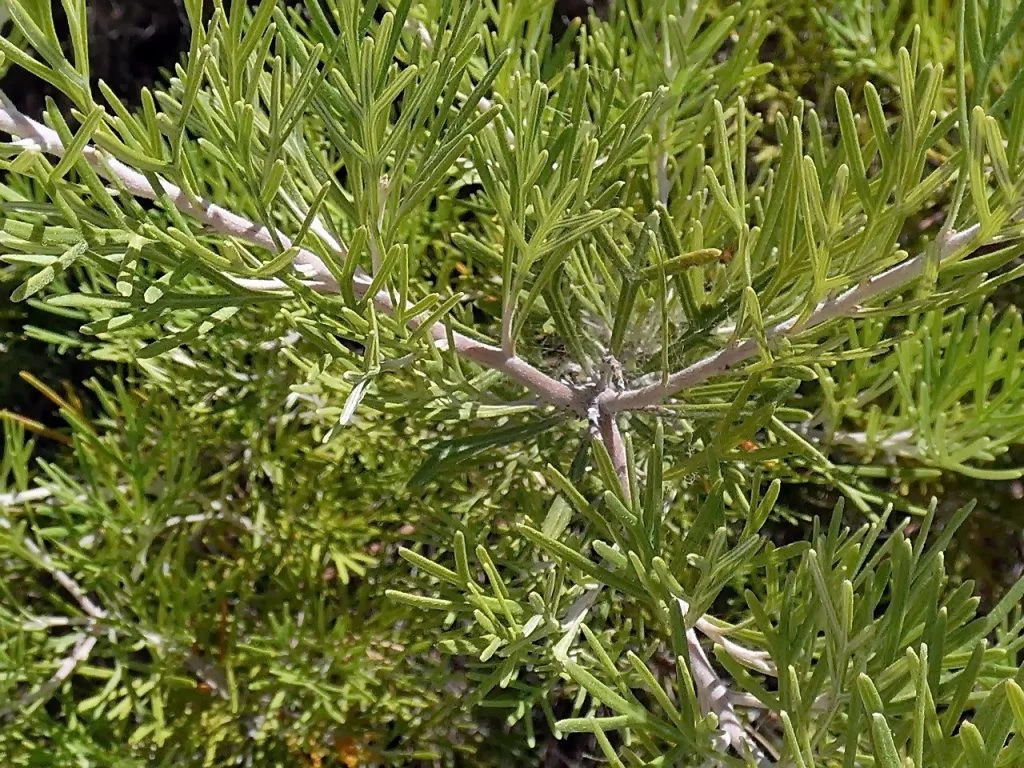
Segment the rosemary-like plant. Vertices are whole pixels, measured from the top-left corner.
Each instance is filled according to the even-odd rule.
[[[925,3],[832,2],[815,9],[764,0],[623,0],[554,38],[551,3],[496,0],[307,0],[302,4],[184,1],[193,34],[185,61],[132,112],[89,69],[86,0],[61,0],[70,42],[64,46],[49,0],[8,0],[0,68],[19,67],[58,89],[75,108],[34,119],[0,100],[0,245],[15,297],[79,321],[80,335],[36,334],[122,368],[124,376],[94,385],[95,409],[49,389],[68,423],[66,453],[35,463],[22,426],[9,419],[1,477],[0,750],[8,764],[157,765],[536,765],[570,751],[621,766],[1015,766],[1024,762],[1024,580],[980,613],[972,585],[947,572],[944,553],[971,506],[950,510],[936,495],[943,479],[963,475],[995,483],[1021,474],[1004,455],[1024,438],[1020,314],[999,298],[1024,270],[1024,5],[990,0]],[[814,485],[839,499],[819,516],[801,490]],[[797,50],[820,55],[821,70],[785,56]]]

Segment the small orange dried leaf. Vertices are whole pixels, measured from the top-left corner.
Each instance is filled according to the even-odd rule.
[[[352,737],[343,737],[335,740],[338,757],[342,764],[348,768],[358,768],[362,763],[362,758],[364,751],[362,746],[357,740]]]

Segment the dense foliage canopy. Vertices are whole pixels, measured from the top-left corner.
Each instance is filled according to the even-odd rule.
[[[9,0],[2,13],[0,77],[20,69],[61,95],[39,118],[0,98],[0,252],[12,299],[72,322],[72,332],[30,324],[23,332],[102,369],[83,389],[36,384],[66,421],[59,429],[7,412],[0,475],[0,755],[8,765],[577,765],[596,758],[618,766],[1014,766],[1024,763],[1024,579],[983,605],[951,553],[957,529],[976,514],[963,489],[985,494],[1021,476],[1010,452],[1024,441],[1023,322],[1014,302],[1024,251],[1024,2],[957,2],[619,0],[561,30],[553,3],[495,0],[184,2],[192,39],[181,64],[132,108],[90,70],[88,2]]]

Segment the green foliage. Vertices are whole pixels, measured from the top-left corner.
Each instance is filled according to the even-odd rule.
[[[274,364],[284,358],[277,348],[248,356],[246,369],[223,370],[194,359],[196,369],[207,368],[209,390],[187,387],[195,406],[183,411],[180,391],[95,390],[103,410],[91,419],[68,405],[65,415],[73,427],[73,455],[59,465],[43,462],[36,471],[50,493],[40,504],[10,506],[0,522],[7,567],[3,600],[4,700],[13,704],[26,695],[27,707],[7,708],[2,750],[15,765],[31,757],[30,748],[82,752],[85,736],[134,765],[195,760],[197,744],[186,733],[199,735],[206,760],[227,764],[244,756],[265,764],[286,764],[351,739],[360,753],[383,749],[393,729],[399,734],[432,703],[448,672],[424,654],[405,655],[420,639],[419,622],[375,598],[402,575],[387,567],[387,550],[411,534],[407,521],[419,519],[421,504],[447,504],[443,495],[412,499],[394,494],[412,457],[402,428],[369,433],[355,427],[322,447],[307,440],[317,428],[302,399],[288,405],[289,383]],[[31,694],[53,671],[52,661],[80,637],[94,634],[97,642],[77,684],[48,703]],[[58,568],[87,585],[104,614],[100,624],[59,589]],[[10,492],[24,491],[28,479],[19,470],[32,452],[13,429],[5,454]],[[438,731],[416,743],[428,752]],[[34,542],[47,555],[33,555],[22,542]]]
[[[13,298],[78,322],[79,334],[35,333],[123,371],[93,389],[95,413],[56,392],[70,447],[55,459],[35,462],[19,422],[8,419],[0,485],[2,731],[0,751],[12,765],[33,765],[44,752],[71,764],[534,764],[559,741],[614,765],[1014,766],[1024,752],[1024,580],[982,613],[972,585],[949,572],[943,554],[972,508],[919,500],[907,482],[934,489],[953,474],[994,482],[1022,475],[1004,456],[1023,441],[1020,313],[987,302],[1019,278],[1024,247],[1024,113],[1020,6],[1000,2],[787,4],[629,1],[554,40],[549,5],[491,0],[375,3],[308,0],[301,9],[240,3],[185,1],[194,32],[186,60],[132,112],[89,71],[84,0],[63,0],[71,44],[63,47],[49,2],[14,0],[0,54],[60,90],[75,106],[67,116],[50,103],[43,126],[0,102],[0,127],[15,137],[0,146],[0,248]],[[840,496],[822,522],[794,490],[813,483]],[[816,47],[813,71],[792,58]]]

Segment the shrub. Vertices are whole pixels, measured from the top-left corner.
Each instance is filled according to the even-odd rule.
[[[945,553],[971,505],[949,509],[936,495],[957,475],[994,483],[1021,475],[1004,457],[1023,437],[1020,314],[997,293],[1020,277],[1024,237],[1024,7],[964,0],[952,5],[840,3],[808,13],[796,4],[625,1],[556,39],[547,3],[311,0],[301,6],[187,1],[191,50],[164,87],[144,91],[134,112],[89,73],[85,0],[62,0],[71,44],[63,48],[49,2],[12,0],[2,56],[57,89],[74,107],[36,122],[4,100],[0,238],[16,298],[76,320],[82,330],[52,340],[123,367],[123,376],[92,385],[98,407],[46,389],[68,421],[66,452],[36,463],[22,424],[8,419],[2,478],[4,752],[11,764],[302,764],[526,764],[593,753],[615,765],[1014,766],[1024,759],[1023,580],[980,613],[972,584],[946,569]],[[822,45],[821,72],[787,60],[773,70],[770,52]],[[815,488],[834,504],[814,509]]]

